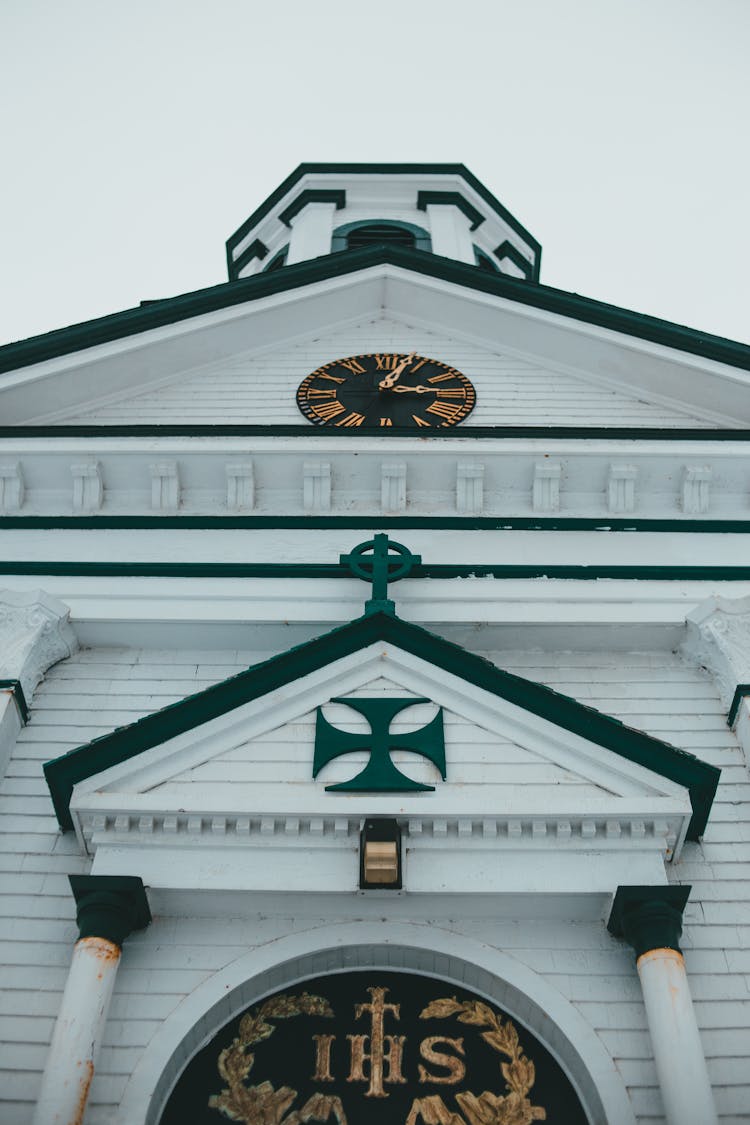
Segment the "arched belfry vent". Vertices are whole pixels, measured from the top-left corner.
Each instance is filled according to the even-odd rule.
[[[538,282],[542,246],[471,172],[460,164],[301,164],[227,240],[227,261],[230,281],[344,252],[362,252],[384,246],[410,252],[426,253],[530,282]]]

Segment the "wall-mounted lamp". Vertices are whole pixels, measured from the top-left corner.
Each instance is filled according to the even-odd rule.
[[[401,838],[401,833],[397,821],[392,818],[366,819],[360,835],[360,889],[382,888],[393,889],[402,889]]]

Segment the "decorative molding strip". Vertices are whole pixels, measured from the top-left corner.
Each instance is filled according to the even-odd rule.
[[[561,467],[559,463],[546,461],[535,464],[532,494],[532,506],[535,511],[558,511],[560,503],[560,491]]]
[[[637,466],[613,463],[609,469],[607,496],[608,500],[608,508],[610,512],[631,512],[635,510],[635,484],[638,473]]]
[[[20,510],[23,504],[24,496],[24,480],[20,461],[10,463],[0,464],[0,512],[8,512]]]
[[[89,462],[71,465],[71,472],[73,479],[73,511],[82,513],[98,511],[102,507],[103,497],[103,482],[101,466],[97,460]]]
[[[705,668],[713,677],[724,705],[728,710],[733,707],[738,685],[750,683],[750,597],[735,599],[717,597],[708,599],[687,616],[688,637],[683,646],[683,652],[689,658]]]
[[[483,483],[485,469],[483,463],[471,462],[459,462],[457,466],[456,501],[457,512],[468,515],[477,515],[481,513],[483,507],[484,497]]]
[[[708,466],[694,466],[692,467],[685,467],[682,484],[682,509],[686,514],[699,515],[708,511],[710,504],[710,484],[713,470]]]
[[[20,682],[25,700],[30,701],[37,685],[51,665],[72,654],[78,647],[77,638],[69,622],[69,609],[63,603],[40,590],[24,593],[0,589],[0,680]]]
[[[406,479],[407,467],[405,462],[383,462],[381,469],[381,505],[384,512],[403,512],[406,507]]]
[[[149,465],[151,477],[151,508],[166,511],[176,511],[179,506],[180,492],[180,487],[177,464],[175,461],[164,461]]]
[[[303,469],[303,507],[306,512],[318,512],[329,511],[331,506],[331,467],[330,462],[304,462]]]
[[[227,487],[227,508],[232,511],[239,511],[252,509],[255,504],[254,466],[252,461],[238,463],[230,463],[226,465]]]

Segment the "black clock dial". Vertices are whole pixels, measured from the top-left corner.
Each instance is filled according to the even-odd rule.
[[[454,368],[440,361],[419,356],[415,353],[372,353],[330,361],[306,377],[297,390],[297,403],[304,416],[315,425],[342,428],[362,427],[417,429],[450,427],[460,423],[473,409],[476,398],[475,390],[469,379]]]

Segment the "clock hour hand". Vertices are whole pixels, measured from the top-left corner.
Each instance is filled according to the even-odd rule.
[[[383,390],[392,388],[399,378],[405,368],[415,357],[416,352],[412,352],[386,375],[378,384],[379,389]]]

